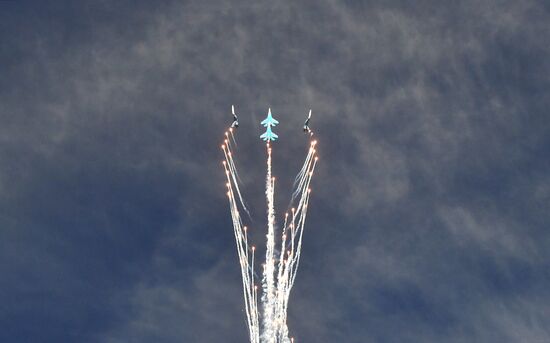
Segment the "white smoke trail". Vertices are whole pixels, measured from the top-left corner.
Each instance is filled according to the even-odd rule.
[[[235,147],[237,147],[237,143],[233,133],[233,128],[229,128],[229,130],[228,130],[232,139],[233,143],[234,143]]]
[[[225,144],[221,146],[225,157],[223,164],[227,180],[228,195],[233,226],[240,266],[243,286],[243,294],[245,302],[245,309],[250,339],[251,343],[259,343],[259,315],[257,297],[257,289],[254,280],[254,270],[253,266],[255,247],[249,247],[247,232],[247,227],[243,226],[234,192],[236,190],[241,200],[241,205],[244,206],[237,181],[233,169],[234,164],[227,140]]]
[[[236,189],[240,203],[244,210],[247,214],[250,219],[252,218],[250,213],[245,203],[239,188],[238,185],[242,182],[239,177],[237,171],[232,155],[230,144],[228,137],[224,141],[225,145],[222,145],[222,149],[224,153],[226,162],[227,162],[230,172],[230,174]],[[226,131],[226,138],[228,135]]]
[[[305,182],[305,175],[308,169],[307,169],[311,160],[315,153],[314,144],[312,144],[309,150],[302,168],[298,174],[295,179],[294,184],[295,189],[292,195],[291,202],[292,203],[300,193],[304,182]]]
[[[268,157],[267,162],[266,189],[267,208],[268,226],[265,263],[263,277],[263,294],[262,298],[263,312],[263,333],[262,337],[264,342],[269,343],[275,343],[274,327],[275,305],[275,261],[274,257],[275,247],[275,234],[274,187],[275,180],[272,176],[271,161],[271,148],[268,141],[266,148]]]
[[[315,145],[315,140],[311,143],[303,165],[295,180],[292,201],[299,199],[296,208],[292,208],[290,215],[286,213],[281,233],[280,250],[276,256],[276,248],[274,193],[275,179],[272,175],[272,146],[267,143],[267,163],[266,186],[267,214],[266,254],[263,266],[261,303],[262,307],[261,324],[258,303],[257,286],[254,279],[254,268],[255,248],[250,246],[248,240],[247,227],[243,225],[239,210],[239,206],[247,212],[239,187],[237,170],[234,162],[230,144],[230,140],[228,136],[222,146],[225,159],[223,164],[227,179],[228,195],[243,284],[243,291],[247,324],[251,343],[290,343],[295,341],[289,337],[287,322],[288,303],[291,290],[294,284],[300,259],[303,235],[311,189],[310,184],[317,161]]]
[[[314,140],[311,145],[310,150],[307,156],[300,174],[299,185],[295,193],[301,196],[297,209],[292,209],[291,223],[288,228],[290,231],[290,239],[289,250],[282,253],[281,256],[286,252],[289,256],[280,264],[278,278],[277,293],[276,328],[277,342],[290,342],[288,337],[287,314],[288,302],[291,290],[293,286],[301,253],[302,240],[308,203],[310,192],[309,186],[318,157],[312,158],[315,153],[314,147],[316,143]],[[282,237],[282,247],[286,247],[287,231],[286,219]],[[300,219],[296,223],[296,218]]]

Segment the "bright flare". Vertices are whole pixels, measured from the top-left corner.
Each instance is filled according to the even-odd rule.
[[[287,322],[287,313],[289,296],[295,280],[300,259],[303,234],[311,191],[310,184],[317,161],[315,145],[316,141],[311,142],[304,163],[295,180],[291,203],[298,199],[296,207],[292,209],[290,214],[286,212],[284,223],[281,229],[279,253],[276,253],[276,234],[274,200],[275,179],[272,175],[272,148],[268,142],[266,146],[267,160],[266,191],[268,225],[266,239],[266,253],[261,282],[261,314],[258,305],[258,289],[254,275],[255,247],[249,245],[247,232],[250,230],[244,225],[239,211],[239,207],[248,212],[239,188],[239,179],[232,152],[230,142],[226,139],[221,147],[224,153],[225,159],[223,165],[227,179],[227,185],[230,208],[242,278],[246,318],[251,343],[290,343],[295,341],[289,337]]]

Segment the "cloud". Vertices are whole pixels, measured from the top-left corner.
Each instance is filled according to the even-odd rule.
[[[0,62],[6,67],[0,86],[0,268],[3,276],[1,299],[6,308],[0,319],[10,329],[0,334],[0,341],[132,342],[242,342],[246,336],[238,268],[223,190],[219,138],[230,121],[229,106],[234,103],[240,115],[238,163],[244,183],[244,192],[253,210],[255,241],[262,243],[263,193],[256,185],[264,176],[263,148],[257,141],[257,123],[269,105],[281,122],[274,167],[281,186],[277,191],[281,204],[306,148],[300,129],[308,109],[313,108],[312,126],[319,140],[320,163],[313,190],[302,262],[290,305],[290,330],[300,341],[393,342],[533,342],[549,340],[547,313],[548,289],[548,158],[550,121],[548,117],[548,8],[542,1],[502,2],[489,0],[444,4],[437,2],[357,3],[353,2],[200,4],[196,3],[132,4],[13,6],[1,15],[5,26]],[[33,25],[21,25],[23,18],[33,18]]]

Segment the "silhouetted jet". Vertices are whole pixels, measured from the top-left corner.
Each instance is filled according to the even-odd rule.
[[[304,124],[303,131],[306,133],[311,133],[311,129],[309,127],[309,123],[311,118],[312,112],[310,108],[309,114]]]
[[[234,107],[232,104],[232,109],[233,121],[231,125],[231,128],[238,128],[239,125],[237,115],[235,113]]]

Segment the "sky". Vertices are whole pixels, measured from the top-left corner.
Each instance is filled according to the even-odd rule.
[[[252,211],[254,239],[260,250],[265,236],[265,201],[262,188],[265,175],[265,155],[259,123],[270,106],[279,122],[273,160],[279,221],[291,194],[290,186],[303,161],[309,142],[300,130],[308,110],[313,109],[311,125],[318,139],[319,164],[314,178],[300,268],[289,304],[289,328],[297,343],[519,342],[550,343],[550,4],[544,0],[386,1],[99,1],[1,1],[0,10],[0,342],[208,343],[248,341],[240,274],[226,195],[220,143],[231,120],[230,107],[234,103],[240,120],[236,162],[243,180],[242,189]]]

